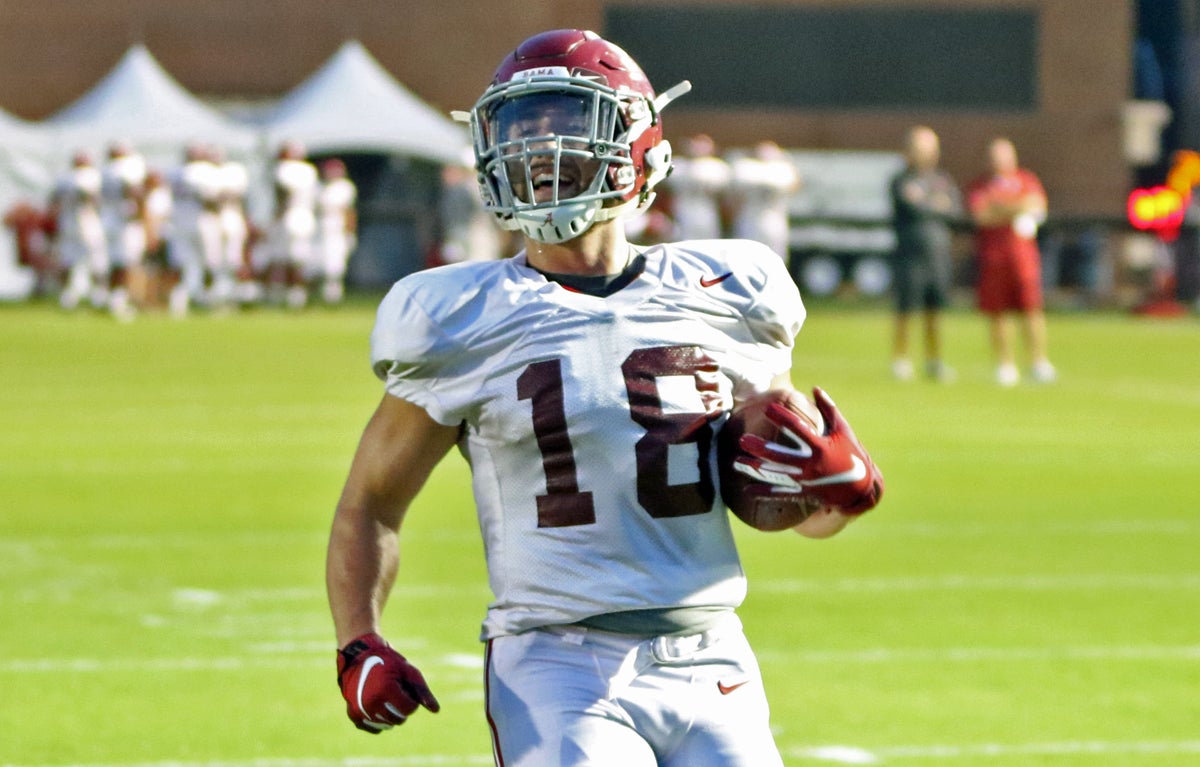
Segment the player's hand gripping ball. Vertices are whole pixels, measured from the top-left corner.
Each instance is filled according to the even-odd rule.
[[[884,479],[836,406],[820,388],[814,388],[815,405],[793,390],[775,389],[748,399],[731,414],[717,441],[723,499],[734,514],[751,526],[761,530],[780,530],[793,527],[821,508],[836,508],[847,514],[860,514],[874,507],[882,496]]]
[[[738,468],[737,462],[748,458],[739,445],[744,435],[755,435],[769,442],[780,443],[787,438],[780,427],[767,416],[768,406],[774,404],[784,408],[795,417],[804,420],[817,430],[822,430],[819,411],[798,392],[788,389],[772,389],[750,398],[734,409],[718,436],[718,460],[722,498],[734,515],[753,528],[765,531],[777,531],[794,527],[820,508],[819,502],[813,497],[791,489],[777,487],[759,477],[745,473]]]
[[[376,734],[404,722],[420,705],[435,713],[440,709],[440,705],[428,687],[421,673],[377,634],[371,633],[355,638],[338,652],[337,662],[339,687],[347,703],[347,714],[356,727],[369,733]]]

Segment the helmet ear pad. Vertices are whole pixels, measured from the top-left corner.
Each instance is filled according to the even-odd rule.
[[[660,183],[669,175],[672,166],[673,152],[669,140],[663,139],[656,145],[648,149],[643,156],[645,167],[645,181],[641,194],[645,196],[651,193],[655,186]]]

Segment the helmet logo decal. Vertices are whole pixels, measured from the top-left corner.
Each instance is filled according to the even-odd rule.
[[[554,76],[567,77],[571,75],[566,68],[559,66],[546,66],[520,70],[513,73],[510,82],[520,80],[541,76]]]

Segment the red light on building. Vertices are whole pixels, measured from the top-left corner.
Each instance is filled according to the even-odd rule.
[[[1127,202],[1127,212],[1130,223],[1137,229],[1155,231],[1165,236],[1175,233],[1181,225],[1190,194],[1186,197],[1175,189],[1165,186],[1158,186],[1146,189],[1137,189],[1130,193]]]

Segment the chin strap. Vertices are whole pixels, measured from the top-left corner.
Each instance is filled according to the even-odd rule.
[[[645,195],[641,195],[615,205],[600,208],[595,215],[595,221],[604,221],[617,218],[627,213],[634,213],[648,206],[655,196],[652,192]]]

